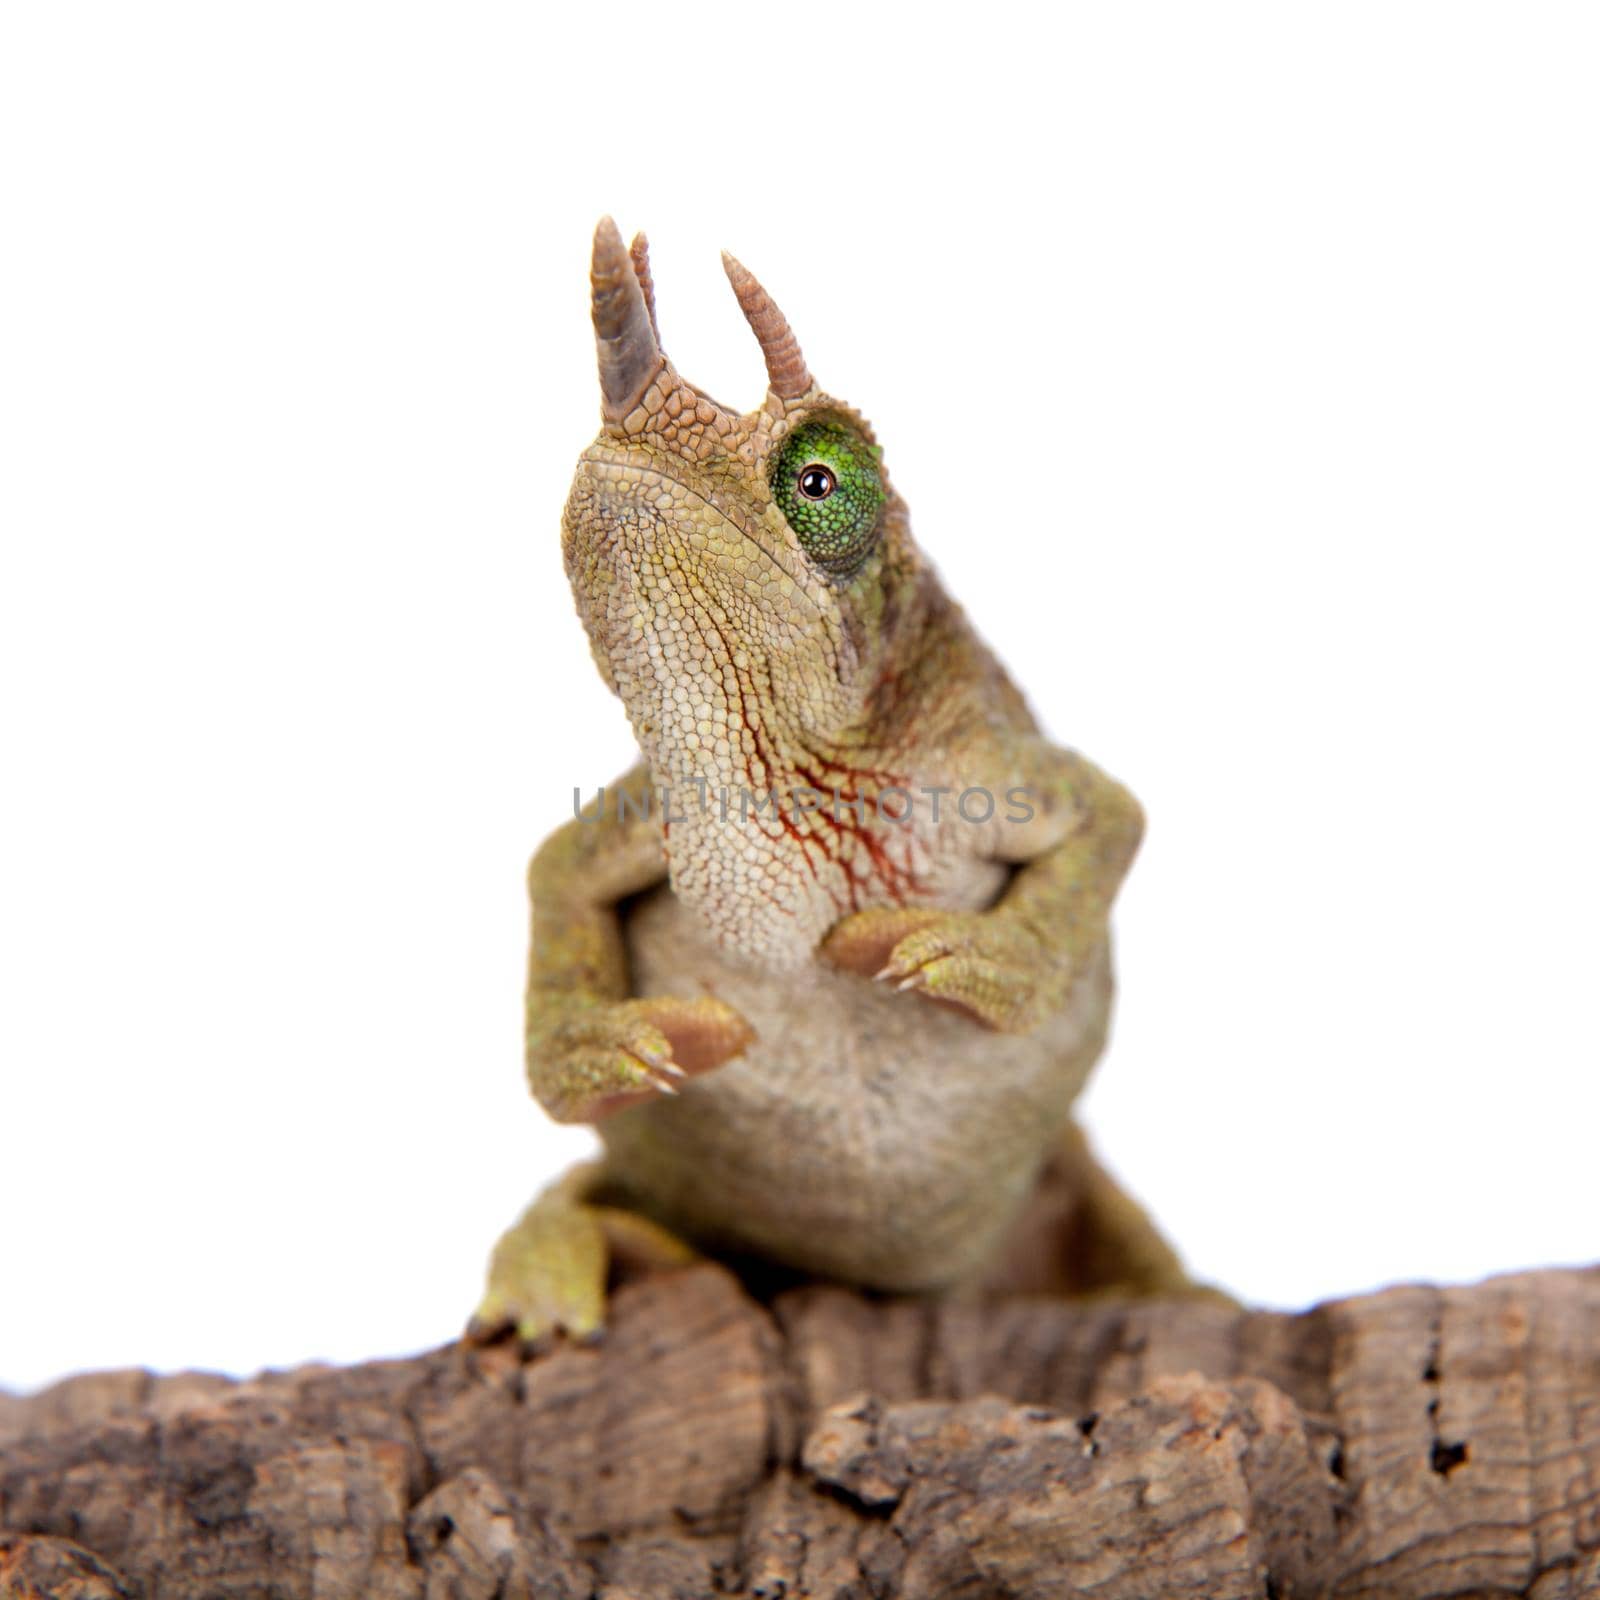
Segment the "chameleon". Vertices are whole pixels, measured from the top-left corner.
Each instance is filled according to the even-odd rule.
[[[525,1341],[599,1335],[614,1257],[670,1264],[710,1251],[885,1292],[924,1293],[983,1284],[1043,1182],[1070,1197],[1093,1270],[1079,1288],[1181,1289],[1187,1281],[1176,1255],[1092,1155],[1071,1108],[1106,1040],[1112,999],[1109,912],[1143,835],[1143,811],[1124,785],[1044,735],[1021,694],[922,555],[871,425],[813,379],[788,321],[754,275],[725,253],[725,273],[764,358],[769,388],[754,412],[732,411],[681,376],[663,350],[646,238],[627,246],[609,216],[594,233],[590,290],[601,396],[602,429],[580,458],[560,526],[564,568],[599,672],[628,714],[642,758],[543,843],[528,868],[533,928],[526,995],[526,1067],[532,1094],[556,1121],[595,1123],[604,1154],[546,1189],[497,1244],[471,1333],[484,1339],[513,1327]]]

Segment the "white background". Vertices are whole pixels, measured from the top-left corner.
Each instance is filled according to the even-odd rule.
[[[1595,545],[1600,526],[1600,40],[1592,7],[1433,5],[826,9],[281,5],[9,6],[0,15],[0,751],[0,1382],[21,1388],[90,1364],[230,1369],[406,1350],[452,1336],[476,1298],[486,1248],[538,1184],[588,1148],[587,1132],[552,1129],[523,1091],[519,1040],[526,853],[632,753],[625,718],[594,675],[560,568],[556,523],[574,458],[598,421],[585,272],[598,213],[652,234],[666,344],[686,374],[728,401],[758,402],[762,368],[716,261],[730,245],[781,299],[821,380],[874,418],[924,545],[1055,732],[1134,785],[1153,820],[1120,912],[1121,1018],[1086,1108],[1110,1161],[1158,1211],[1200,1274],[1285,1307],[1385,1283],[1595,1257],[1600,868]]]

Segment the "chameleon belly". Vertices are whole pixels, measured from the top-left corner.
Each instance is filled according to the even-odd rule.
[[[627,934],[637,994],[715,995],[735,1007],[756,1028],[757,1040],[742,1056],[666,1097],[623,1111],[600,1124],[609,1173],[635,1204],[678,1233],[710,1248],[758,1254],[806,1271],[887,1290],[929,1289],[956,1282],[987,1260],[1026,1199],[1104,1042],[1112,993],[1106,948],[1074,987],[1064,1009],[1033,1035],[996,1034],[957,1011],[815,962],[781,976],[729,960],[697,916],[663,886],[630,909]]]

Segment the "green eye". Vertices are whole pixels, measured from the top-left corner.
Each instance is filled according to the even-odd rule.
[[[818,419],[801,424],[784,439],[770,468],[769,483],[775,500],[809,557],[825,570],[844,577],[856,571],[872,549],[885,496],[877,463],[878,453],[856,431],[840,421]]]

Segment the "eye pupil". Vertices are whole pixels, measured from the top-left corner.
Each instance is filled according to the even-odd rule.
[[[816,501],[824,499],[831,495],[835,487],[835,479],[833,474],[827,467],[814,463],[804,467],[799,473],[797,483],[799,491],[806,499]]]

